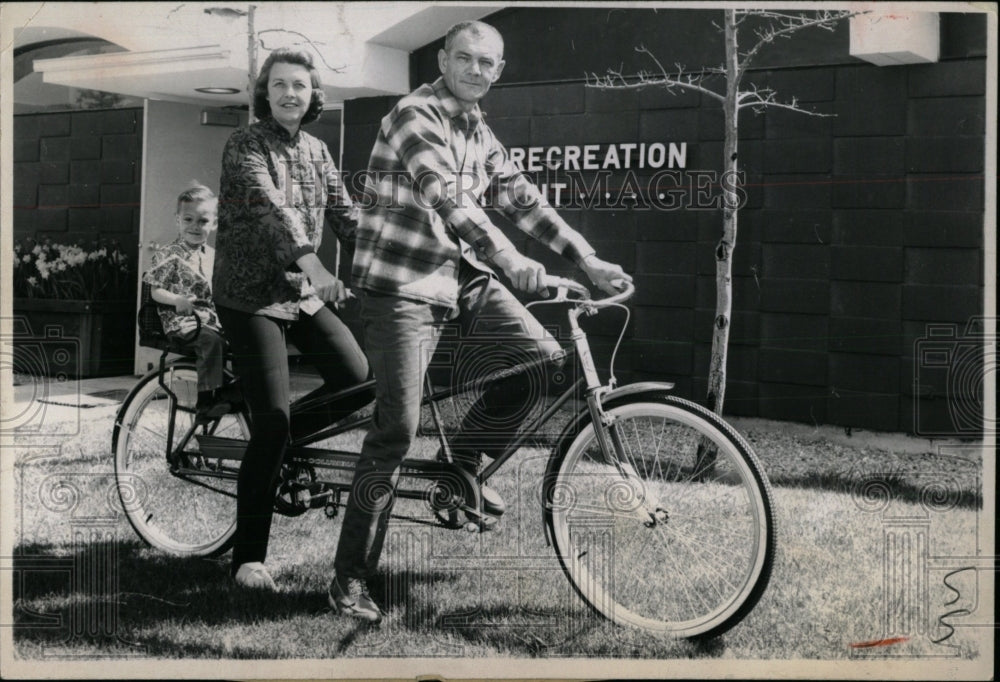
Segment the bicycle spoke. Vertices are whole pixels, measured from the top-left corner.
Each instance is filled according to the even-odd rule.
[[[119,493],[127,518],[140,537],[150,545],[171,553],[193,556],[208,556],[226,550],[235,528],[235,504],[236,468],[227,468],[222,460],[203,457],[194,434],[199,430],[226,433],[245,438],[249,435],[245,419],[241,414],[225,415],[209,425],[197,425],[193,414],[176,401],[170,400],[158,382],[159,376],[152,375],[133,391],[116,418],[115,435],[115,465]],[[194,366],[182,361],[170,369],[169,385],[180,396],[196,396],[197,374]],[[173,419],[173,444],[167,444],[167,435],[170,431]],[[182,452],[175,446],[185,444]]]
[[[556,482],[573,490],[567,505],[553,507],[550,515],[554,538],[568,576],[595,610],[616,621],[660,632],[689,636],[726,630],[745,616],[761,594],[770,570],[773,553],[772,534],[760,525],[772,522],[762,492],[752,477],[753,455],[708,424],[699,407],[669,397],[661,402],[630,401],[612,409],[616,461],[605,462],[594,425],[578,433],[565,453]],[[694,461],[697,445],[710,433],[716,453],[715,470],[710,472],[707,463]],[[600,533],[607,533],[608,548],[598,547]],[[602,550],[609,556],[586,556]]]
[[[674,528],[672,530],[672,537],[676,538],[690,550],[696,555],[691,546],[696,545],[704,547],[704,553],[710,556],[713,560],[718,561],[724,556],[707,544],[708,543],[692,542],[692,537]],[[706,576],[716,573],[722,574],[712,569],[712,564],[707,562],[699,556],[697,560],[703,568],[701,575]],[[735,585],[728,581],[730,588],[735,589]],[[731,562],[728,566],[732,567],[736,564]],[[724,596],[720,593],[720,597]]]

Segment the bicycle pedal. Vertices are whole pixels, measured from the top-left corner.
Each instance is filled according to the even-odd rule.
[[[470,533],[495,531],[499,532],[499,519],[491,516],[483,516],[476,520],[470,519],[465,525],[466,531]]]
[[[293,495],[296,505],[306,508],[310,508],[314,509],[326,507],[329,503],[335,491],[327,489],[320,483],[314,483],[294,490]]]

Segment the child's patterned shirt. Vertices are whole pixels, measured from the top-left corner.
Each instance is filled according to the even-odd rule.
[[[180,237],[172,243],[160,248],[153,254],[151,267],[144,277],[144,281],[154,288],[162,288],[174,294],[196,297],[192,304],[201,319],[202,325],[221,332],[221,325],[218,319],[212,299],[211,284],[215,252],[213,248],[206,245],[195,247],[190,246]],[[159,314],[166,334],[182,334],[181,323],[186,316],[178,314],[173,306],[160,305]]]

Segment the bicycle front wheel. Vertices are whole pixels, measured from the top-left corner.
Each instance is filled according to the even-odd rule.
[[[639,396],[605,409],[614,421],[608,431],[616,456],[607,460],[590,421],[557,452],[556,475],[546,494],[550,531],[563,569],[579,595],[597,612],[615,622],[677,637],[705,637],[717,635],[737,624],[756,605],[769,579],[774,553],[774,533],[769,486],[748,443],[721,419],[698,405],[671,396],[654,401]]]
[[[204,457],[199,451],[196,432],[244,440],[249,438],[248,417],[243,413],[229,414],[207,424],[195,425],[195,408],[197,397],[197,372],[193,363],[181,361],[167,367],[164,372],[147,375],[122,405],[113,432],[116,483],[122,507],[132,527],[147,544],[168,553],[184,556],[214,556],[225,552],[232,544],[236,523],[236,480],[239,462]]]

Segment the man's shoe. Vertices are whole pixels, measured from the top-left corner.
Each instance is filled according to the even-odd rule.
[[[235,582],[242,587],[253,589],[260,589],[274,592],[278,591],[277,587],[269,573],[261,562],[249,562],[241,565],[234,577]]]
[[[369,595],[364,581],[354,578],[347,579],[346,588],[341,586],[339,579],[334,577],[328,591],[328,602],[331,608],[341,615],[346,615],[373,624],[377,624],[381,622],[383,615],[382,611]]]
[[[480,483],[479,487],[483,513],[491,516],[498,517],[506,511],[506,505],[499,493],[484,484]],[[475,480],[478,473],[478,467],[475,463],[462,460],[456,458],[456,464],[463,469]]]
[[[491,516],[498,517],[506,511],[506,505],[501,496],[494,490],[486,485],[480,484],[480,496],[482,500],[482,512]],[[476,456],[474,460],[462,455],[456,455],[452,458],[457,466],[465,471],[475,480],[478,474],[478,465],[482,455]],[[439,461],[444,459],[440,451],[437,458]]]
[[[480,485],[480,496],[481,494],[483,512],[488,515],[498,517],[506,511],[506,506],[504,501],[500,495],[493,489],[485,485]]]

